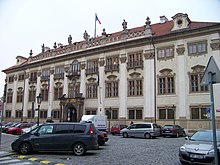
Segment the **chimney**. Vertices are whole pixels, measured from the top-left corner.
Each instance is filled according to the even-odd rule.
[[[160,16],[160,23],[162,24],[167,22],[169,20],[165,17],[167,16],[162,15],[164,16]]]

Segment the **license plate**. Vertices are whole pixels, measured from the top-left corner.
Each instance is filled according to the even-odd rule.
[[[164,132],[169,133],[171,131],[166,131]]]
[[[192,158],[203,159],[205,157],[202,155],[190,154],[190,158]]]

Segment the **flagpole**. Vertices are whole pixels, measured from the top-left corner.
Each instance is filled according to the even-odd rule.
[[[95,29],[94,34],[94,38],[96,38],[96,12],[95,14]]]

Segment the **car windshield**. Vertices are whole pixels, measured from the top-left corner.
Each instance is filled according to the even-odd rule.
[[[165,129],[169,128],[169,129],[174,127],[172,126],[174,125],[166,125],[162,128],[167,128]]]
[[[194,133],[192,137],[191,136],[190,140],[197,141],[205,141],[212,142],[213,140],[213,135],[212,131],[199,131],[195,133]],[[220,131],[217,131],[216,133],[217,137],[217,141],[219,141],[220,143]]]

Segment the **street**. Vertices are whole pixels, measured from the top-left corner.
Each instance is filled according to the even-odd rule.
[[[81,165],[112,165],[110,164],[119,165],[127,164],[134,165],[169,165],[179,165],[178,152],[178,148],[183,144],[185,140],[183,137],[177,138],[165,138],[161,137],[154,139],[125,138],[122,138],[122,136],[115,136],[109,135],[109,140],[104,146],[100,146],[100,149],[93,151],[88,151],[85,156],[75,156],[70,152],[40,152],[29,155],[21,158],[25,161],[29,160],[33,164],[50,164]],[[11,151],[10,144],[16,136],[14,135],[2,134],[1,151]],[[17,159],[21,155],[17,153],[11,156]],[[1,158],[0,163],[1,165]]]

